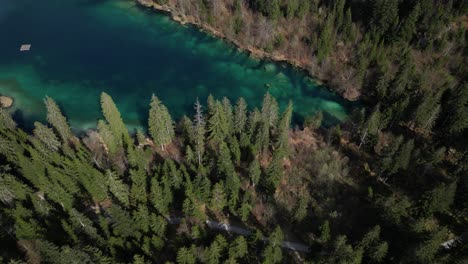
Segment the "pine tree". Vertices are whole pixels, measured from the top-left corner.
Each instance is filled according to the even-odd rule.
[[[376,135],[380,128],[381,114],[379,105],[377,105],[372,113],[369,118],[368,121],[367,127],[368,127],[369,134],[374,135]]]
[[[123,139],[127,145],[131,145],[132,143],[130,136],[126,127],[121,117],[121,115],[116,106],[112,98],[107,94],[103,92],[101,95],[101,104],[102,112],[106,120],[109,125],[110,130],[114,136],[118,144],[123,146]]]
[[[292,19],[295,15],[299,7],[299,1],[297,0],[290,0],[286,2],[286,16],[288,19]]]
[[[268,186],[271,192],[274,192],[280,183],[283,176],[283,169],[282,164],[283,158],[283,154],[277,151],[273,154],[272,160],[269,165],[267,169],[267,178],[266,178]]]
[[[278,131],[278,136],[276,146],[278,150],[279,151],[285,154],[289,153],[288,152],[289,140],[289,135],[291,123],[293,109],[292,102],[290,101],[279,122]]]
[[[259,162],[257,159],[254,159],[250,165],[249,168],[249,176],[251,180],[251,182],[254,187],[259,183],[261,174],[261,170]]]
[[[284,235],[282,231],[280,226],[276,226],[276,227],[270,235],[269,240],[269,242],[272,246],[277,247],[281,247],[281,243],[282,243],[284,239]]]
[[[207,256],[206,263],[211,264],[216,264],[220,262],[221,254],[221,248],[217,241],[214,241],[206,251],[206,253],[205,253]]]
[[[402,145],[395,159],[395,163],[393,169],[390,173],[394,173],[396,172],[400,169],[406,170],[408,167],[410,162],[411,156],[414,146],[414,141],[415,140],[411,139],[406,142],[406,143]]]
[[[456,192],[457,186],[456,182],[450,183],[452,184],[447,185],[443,183],[439,184],[434,188],[424,194],[422,199],[421,210],[422,214],[428,216],[432,214],[437,212],[444,213],[448,213],[450,210],[450,206],[453,204]]]
[[[128,186],[124,184],[121,180],[117,178],[116,174],[111,171],[107,171],[107,178],[109,189],[109,190],[123,205],[128,206],[129,204],[129,193]]]
[[[7,110],[5,109],[0,108],[0,130],[4,128],[6,128],[10,130],[15,130],[17,125]]]
[[[421,11],[419,2],[417,3],[407,18],[405,19],[400,31],[400,38],[405,41],[409,42],[412,38],[413,36],[416,32],[416,24],[420,16]]]
[[[71,130],[68,124],[66,119],[61,112],[60,108],[58,106],[52,98],[46,97],[44,101],[47,111],[47,119],[50,124],[56,129],[64,143],[68,143],[68,140],[71,138],[72,134]]]
[[[427,239],[419,244],[415,249],[413,249],[411,253],[414,254],[415,260],[421,263],[436,263],[439,261],[434,261],[436,253],[440,250],[442,242],[446,241],[449,233],[445,227],[431,233]]]
[[[229,99],[227,97],[223,97],[222,104],[223,111],[224,115],[224,124],[223,129],[224,127],[224,133],[227,138],[233,134],[234,126],[234,118],[232,106]]]
[[[321,28],[320,36],[318,40],[317,51],[317,57],[320,63],[321,62],[330,54],[330,53],[332,49],[332,45],[334,36],[334,27],[333,29],[334,22],[334,18],[335,20],[333,13],[329,14],[322,29]]]
[[[468,115],[465,113],[468,113],[468,83],[464,83],[455,94],[450,102],[452,113],[449,117],[448,131],[454,135],[458,135],[467,130],[468,126]]]
[[[275,99],[268,93],[266,93],[263,101],[261,115],[261,123],[260,132],[257,136],[257,142],[259,145],[260,149],[264,154],[268,150],[271,138],[271,133],[270,128],[276,127],[277,123],[278,115],[278,105]]]
[[[202,107],[198,99],[197,99],[195,104],[195,108],[196,112],[194,120],[193,136],[195,144],[195,152],[197,157],[198,165],[201,166],[202,164],[203,159],[203,155],[205,148],[205,122],[202,110]]]
[[[382,262],[387,254],[388,250],[388,243],[384,241],[376,245],[370,249],[369,256],[374,262],[378,263]]]
[[[224,187],[222,183],[223,182],[219,183],[216,183],[213,187],[212,196],[210,204],[211,209],[215,211],[216,212],[221,212],[227,204],[226,195],[224,191]]]
[[[146,182],[147,178],[146,174],[144,170],[140,168],[140,169],[137,170],[133,169],[130,170],[130,177],[132,184],[131,183],[130,194],[130,200],[133,205],[135,205],[139,203],[146,203],[147,197],[147,190]]]
[[[243,97],[239,98],[236,104],[234,112],[234,129],[235,133],[239,134],[243,132],[247,124],[247,104],[244,99]]]
[[[346,12],[345,18],[342,30],[342,35],[344,36],[345,40],[349,40],[348,41],[351,39],[352,29],[353,24],[352,23],[352,15],[351,8],[348,8]]]
[[[329,242],[331,238],[330,230],[330,226],[328,220],[327,220],[319,227],[320,235],[319,239],[320,243],[325,244]]]
[[[208,127],[209,139],[212,139],[217,141],[218,142],[224,140],[227,134],[228,126],[227,121],[227,117],[222,104],[218,101],[213,101],[215,102],[209,103],[213,105],[210,107],[210,117],[208,120]]]
[[[61,144],[59,140],[52,129],[38,122],[33,123],[35,127],[34,132],[34,134],[48,149],[52,151],[56,151],[60,148]]]
[[[155,144],[160,145],[162,150],[164,150],[166,145],[170,143],[173,139],[175,135],[172,118],[171,117],[168,110],[157,97],[153,93],[150,105],[149,120],[149,132],[152,137]]]
[[[398,7],[398,0],[378,0],[374,2],[373,13],[371,21],[371,27],[373,34],[377,36],[377,37],[381,36],[385,36],[388,38],[392,37],[392,33],[393,27],[397,24],[399,20],[398,13],[399,12]]]
[[[436,94],[427,94],[417,108],[413,118],[415,125],[423,129],[427,129],[430,130],[434,124],[437,118],[440,111],[440,104],[439,106],[440,95]]]
[[[231,244],[230,248],[229,249],[229,254],[230,258],[237,259],[241,259],[246,256],[247,256],[248,252],[248,247],[246,239],[242,236],[238,236]]]
[[[97,125],[99,136],[107,151],[111,154],[115,154],[120,149],[119,144],[114,135],[107,124],[103,120],[99,120],[98,123],[98,127]]]
[[[344,12],[345,0],[336,0],[334,3],[334,12],[336,15],[336,20],[335,25],[337,29],[341,29],[343,28]]]
[[[176,256],[177,263],[182,264],[194,264],[196,263],[196,259],[195,256],[190,248],[185,247],[181,247],[177,252],[177,258]]]
[[[70,216],[70,220],[72,224],[73,227],[80,232],[81,230],[92,239],[98,243],[103,245],[104,241],[99,235],[96,228],[93,226],[93,222],[87,217],[73,208],[73,209],[69,211]]]
[[[112,219],[112,228],[113,234],[117,236],[120,239],[125,239],[130,237],[134,237],[136,238],[140,236],[140,232],[137,229],[137,227],[127,211],[126,211],[119,206],[114,203],[108,211]]]
[[[239,144],[239,143],[235,136],[229,136],[228,139],[229,148],[232,154],[234,160],[237,165],[239,165],[241,160],[241,150]]]
[[[278,226],[277,226],[270,235],[268,239],[269,244],[266,248],[263,253],[264,261],[264,263],[280,263],[283,257],[281,247],[284,237],[283,233],[280,227]]]

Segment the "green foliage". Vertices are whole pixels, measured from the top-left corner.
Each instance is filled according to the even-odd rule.
[[[6,128],[10,130],[15,130],[17,125],[15,121],[12,118],[9,112],[8,113],[6,109],[0,108],[0,129]]]
[[[47,111],[47,119],[50,124],[56,129],[64,143],[68,143],[68,141],[72,135],[71,129],[70,128],[65,117],[61,112],[60,108],[58,106],[52,98],[46,97],[44,101]]]
[[[435,258],[437,253],[441,248],[441,244],[447,239],[448,235],[448,230],[445,228],[441,228],[441,229],[433,232],[422,242],[415,248],[413,252],[415,260],[419,263],[429,263],[433,262]]]
[[[241,97],[242,98],[239,98],[236,104],[234,111],[234,129],[235,133],[239,134],[244,131],[245,128],[247,124],[247,104],[245,100]]]
[[[163,150],[165,145],[169,144],[174,138],[175,134],[173,126],[173,122],[168,110],[157,97],[153,94],[150,105],[149,120],[149,132],[152,137],[155,144],[160,145]]]
[[[200,103],[197,98],[195,105],[196,114],[195,115],[194,122],[193,135],[192,137],[194,141],[194,150],[196,154],[198,165],[201,166],[202,164],[203,158],[203,154],[205,150],[204,144],[205,142],[205,135],[206,131],[205,124],[205,119],[202,111],[202,107]]]
[[[102,112],[106,120],[109,125],[109,129],[114,136],[117,143],[123,145],[122,139],[129,145],[131,141],[128,131],[114,102],[112,98],[107,94],[103,92],[101,95],[101,104]]]
[[[466,114],[468,111],[468,82],[462,85],[457,92],[453,97],[451,101],[451,106],[452,112],[449,117],[449,121],[448,130],[451,134],[458,135],[465,131],[468,127],[468,115]]]
[[[320,235],[319,238],[320,243],[325,244],[329,242],[331,238],[330,227],[329,221],[328,220],[324,222],[319,228]]]
[[[434,188],[423,195],[421,205],[421,214],[428,216],[432,214],[437,212],[444,213],[448,213],[450,210],[450,206],[454,203],[455,193],[457,186],[456,182],[447,185],[443,183],[438,185]]]
[[[109,190],[124,206],[128,206],[129,204],[129,193],[128,186],[123,183],[117,176],[116,174],[111,171],[106,171],[107,177],[107,185],[109,186]]]
[[[38,122],[34,123],[35,128],[34,130],[34,134],[48,149],[52,151],[56,151],[60,148],[61,144],[57,137],[51,128],[49,128]]]

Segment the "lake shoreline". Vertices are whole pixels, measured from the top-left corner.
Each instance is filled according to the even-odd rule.
[[[195,26],[204,32],[221,39],[236,46],[240,50],[248,52],[254,58],[270,60],[270,61],[282,63],[286,63],[304,72],[319,85],[325,85],[330,91],[335,92],[345,99],[351,102],[359,100],[359,96],[348,95],[346,92],[339,92],[338,88],[329,84],[326,79],[323,79],[316,77],[320,75],[320,69],[318,72],[314,72],[309,68],[310,66],[305,63],[295,59],[287,59],[284,55],[278,54],[276,55],[252,46],[241,43],[237,40],[228,36],[222,32],[205,23],[200,23],[190,16],[186,16],[182,17],[174,13],[172,9],[166,5],[161,5],[156,3],[151,0],[134,0],[140,5],[147,8],[151,8],[155,10],[169,15],[172,20],[182,25],[189,24]]]

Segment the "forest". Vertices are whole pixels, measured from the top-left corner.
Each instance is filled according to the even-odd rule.
[[[31,132],[18,126],[8,110],[0,109],[0,256],[4,263],[421,263],[463,263],[467,262],[468,190],[468,98],[466,40],[468,2],[464,0],[378,0],[374,1],[264,0],[157,0],[189,21],[214,28],[240,43],[286,59],[301,66],[347,98],[359,98],[363,106],[352,113],[348,121],[331,127],[322,126],[323,112],[306,118],[302,124],[291,123],[295,102],[281,110],[274,97],[266,92],[262,105],[256,109],[240,98],[233,102],[226,98],[207,97],[206,103],[194,98],[193,116],[174,120],[162,101],[155,95],[148,99],[147,126],[129,132],[111,96],[105,93],[101,95],[102,118],[97,122],[96,129],[84,132],[72,131],[59,105],[51,98],[44,99],[48,123],[35,122]],[[208,224],[215,222],[250,230],[249,236],[217,229]],[[286,241],[307,245],[308,251],[292,250],[284,246]]]

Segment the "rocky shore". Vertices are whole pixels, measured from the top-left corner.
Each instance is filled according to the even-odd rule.
[[[13,104],[14,102],[13,98],[12,98],[8,96],[0,95],[0,108],[10,108]]]
[[[176,14],[169,6],[157,4],[151,0],[136,0],[137,3],[145,7],[152,8],[158,11],[161,11],[169,14],[173,20],[183,25],[186,24],[191,24],[196,26],[205,32],[229,42],[233,44],[237,47],[242,50],[248,51],[252,57],[274,61],[287,63],[302,70],[306,71],[309,75],[315,79],[318,84],[328,84],[325,79],[320,78],[322,75],[318,68],[308,64],[303,61],[288,58],[281,54],[274,54],[266,52],[263,50],[250,45],[244,44],[233,38],[227,36],[222,32],[205,23],[201,23],[191,16],[181,16]],[[329,87],[332,89],[340,93],[342,97],[348,100],[353,101],[357,100],[360,94],[355,92],[340,92],[334,87]]]

